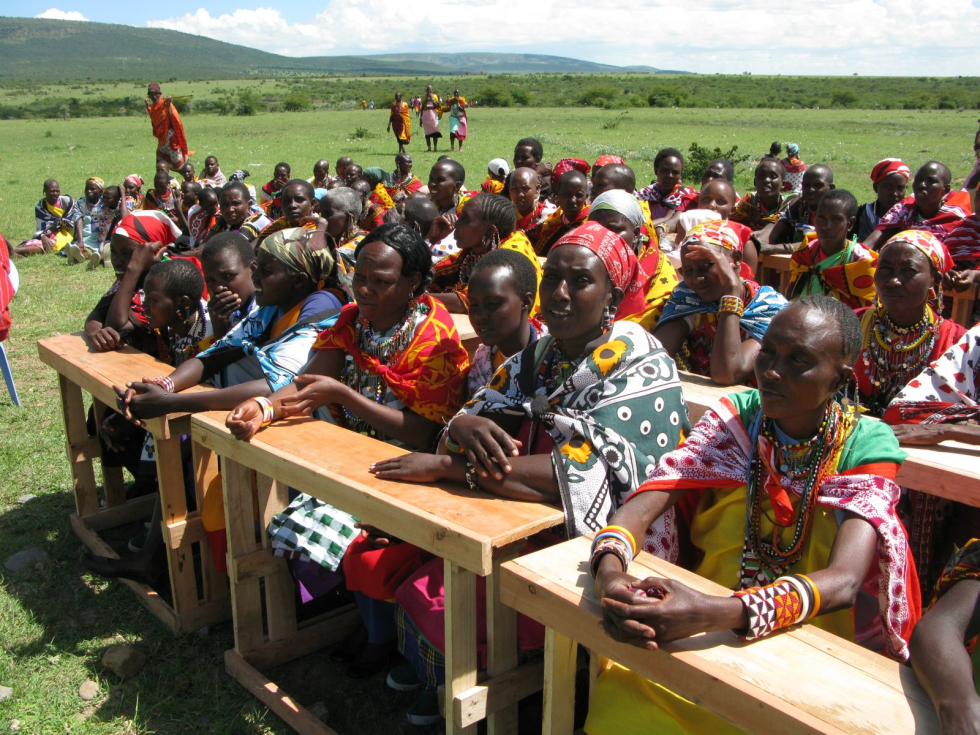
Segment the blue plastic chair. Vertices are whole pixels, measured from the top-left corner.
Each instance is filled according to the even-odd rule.
[[[2,342],[0,342],[0,371],[3,375],[4,381],[13,403],[17,407],[21,406],[8,360]]]

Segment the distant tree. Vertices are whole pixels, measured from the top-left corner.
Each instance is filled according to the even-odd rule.
[[[511,95],[509,91],[503,87],[493,86],[488,86],[481,91],[479,97],[480,105],[491,107],[506,107],[510,105],[511,99]]]
[[[282,109],[288,112],[296,112],[309,110],[312,106],[312,101],[308,95],[298,92],[293,92],[282,99]]]
[[[841,90],[835,92],[832,96],[831,101],[831,105],[836,108],[848,108],[854,106],[858,101],[858,96],[849,90]]]
[[[704,172],[712,160],[719,158],[730,160],[734,166],[749,160],[751,156],[747,154],[737,154],[738,146],[734,145],[725,152],[719,146],[712,149],[703,147],[694,141],[689,148],[689,154],[684,160],[685,178],[690,181],[699,182]]]
[[[239,116],[250,116],[256,114],[260,109],[262,102],[258,93],[250,89],[243,89],[238,92],[235,108],[235,114]]]

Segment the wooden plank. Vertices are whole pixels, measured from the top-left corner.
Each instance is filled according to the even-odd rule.
[[[355,604],[332,611],[301,627],[293,634],[286,638],[268,641],[241,653],[248,662],[260,670],[265,671],[311,653],[321,650],[350,636],[361,624],[360,614]]]
[[[544,665],[541,661],[522,665],[489,679],[484,676],[478,676],[480,684],[462,692],[456,696],[454,705],[459,712],[462,724],[466,726],[476,723],[536,692],[541,690],[544,673]]]
[[[265,607],[268,626],[268,636],[271,641],[277,641],[286,638],[296,632],[295,582],[284,559],[273,556],[272,570],[264,576]],[[279,483],[264,475],[257,475],[256,482],[258,507],[263,546],[268,554],[270,549],[267,530],[274,515],[288,507],[288,492],[286,486]]]
[[[227,650],[225,654],[225,668],[227,673],[267,706],[296,732],[300,735],[338,735],[335,731],[328,727],[305,708],[283,693],[276,684],[265,677],[233,650]]]
[[[973,314],[977,297],[978,286],[972,283],[968,288],[962,291],[954,289],[950,292],[952,299],[952,307],[950,317],[953,321],[963,326],[968,329],[974,326]]]
[[[542,735],[571,735],[573,731],[575,710],[574,702],[577,650],[575,641],[560,634],[548,626],[545,633],[545,653],[543,699],[543,714]]]
[[[258,472],[341,508],[408,542],[483,576],[492,573],[492,550],[564,522],[561,509],[543,504],[512,501],[451,484],[428,485],[380,480],[367,471],[371,463],[405,451],[321,421],[306,419],[282,421],[264,429],[249,443],[237,441],[224,426],[224,413],[203,413],[192,416],[192,429],[195,440],[221,455],[255,468]]]
[[[756,733],[806,732],[811,733],[938,733],[934,712],[927,696],[897,663],[806,626],[746,645],[727,632],[697,636],[650,651],[613,641],[596,624],[601,615],[588,569],[589,539],[579,538],[502,565],[502,594],[504,601],[565,635],[697,703],[737,726]],[[708,594],[727,595],[731,592],[686,570],[641,553],[630,572],[637,577],[654,576],[672,578]],[[841,682],[846,682],[848,697],[840,697]],[[869,673],[869,660],[875,661]]]
[[[475,575],[447,560],[445,564],[445,627],[446,649],[445,654],[446,706],[446,735],[460,735],[467,732],[476,733],[476,725],[465,726],[456,697],[477,684],[476,615],[476,602]]]
[[[252,482],[252,473],[248,468],[228,458],[222,458],[222,478],[226,526],[229,554],[250,552],[256,549],[255,539]],[[231,586],[231,598],[235,651],[242,654],[261,645],[265,639],[263,627],[260,591],[260,582],[257,578],[243,581]],[[233,567],[233,559],[229,566],[230,571]]]
[[[76,505],[76,511],[79,516],[85,516],[96,512],[99,508],[93,464],[90,456],[75,455],[74,447],[89,441],[84,404],[81,389],[64,375],[59,375],[59,384],[68,453],[72,474]]]
[[[154,447],[159,491],[163,514],[162,519],[164,538],[169,539],[169,527],[179,526],[181,530],[187,519],[187,510],[182,459],[179,434],[167,439],[154,437]],[[190,540],[185,538],[180,545],[167,544],[168,565],[174,609],[179,615],[192,610],[199,605],[196,574]]]
[[[83,516],[82,520],[94,531],[99,532],[151,517],[157,498],[156,494],[150,494],[137,497],[127,502],[123,505],[102,509],[90,515]]]
[[[518,543],[498,552],[493,558],[493,574],[486,578],[487,662],[487,677],[495,677],[518,666],[517,612],[501,602],[499,584],[499,569],[502,562],[516,557],[522,544]],[[488,735],[517,735],[518,718],[517,699],[511,706],[489,713],[487,728]]]
[[[203,533],[200,548],[202,563],[202,578],[203,600],[208,601],[226,600],[230,593],[227,575],[216,570],[209,540],[202,524],[201,529]],[[217,455],[192,441],[192,457],[195,481],[195,494],[199,517],[203,511],[205,493],[218,473]]]
[[[188,515],[184,520],[170,524],[164,523],[165,538],[169,549],[178,549],[185,545],[206,542],[207,535],[199,514],[195,512]]]
[[[103,486],[106,508],[112,508],[126,504],[125,485],[122,467],[107,467],[102,463]],[[108,407],[97,399],[93,399],[93,410],[96,417],[102,416]],[[97,437],[92,437],[94,451],[101,454],[101,450]]]

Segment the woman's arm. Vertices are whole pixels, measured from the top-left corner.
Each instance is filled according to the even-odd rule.
[[[272,392],[268,382],[263,378],[217,390],[188,393],[168,393],[157,385],[148,383],[131,383],[124,392],[119,386],[114,386],[126,411],[126,418],[147,419],[170,413],[192,413],[217,410],[230,410],[256,396],[268,397]]]
[[[742,341],[739,318],[736,313],[718,313],[717,330],[711,353],[710,364],[710,377],[714,383],[725,386],[743,383],[753,375],[755,362],[762,345],[752,338]]]
[[[943,441],[956,441],[973,445],[980,445],[980,427],[969,425],[952,423],[927,425],[919,424],[902,424],[891,426],[900,443],[916,445],[930,445],[937,444]]]
[[[968,579],[959,582],[947,591],[915,627],[910,643],[911,663],[918,679],[932,700],[939,718],[941,732],[947,735],[977,735],[980,731],[980,702],[974,682],[971,658],[964,644],[980,631],[980,580]]]
[[[691,327],[684,318],[672,320],[662,324],[658,324],[655,328],[653,334],[661,343],[668,354],[671,358],[675,358],[691,331]]]
[[[792,224],[786,219],[781,217],[773,226],[768,239],[768,243],[772,246],[780,245],[785,247],[772,247],[769,252],[788,252],[785,246],[791,244],[794,229]]]
[[[885,233],[879,230],[875,230],[865,239],[863,245],[869,250],[876,251],[885,240]]]
[[[129,263],[110,306],[105,326],[113,328],[118,332],[130,324],[133,297],[139,286],[140,279],[147,273],[152,265],[159,260],[166,247],[162,242],[138,244],[134,250]]]

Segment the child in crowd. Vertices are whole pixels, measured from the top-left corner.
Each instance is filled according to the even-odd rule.
[[[429,197],[439,210],[440,215],[450,215],[455,218],[460,200],[460,195],[465,179],[465,170],[461,164],[451,159],[446,158],[439,161],[431,167],[428,181]]]
[[[533,227],[526,233],[538,256],[546,256],[554,244],[564,235],[584,222],[588,217],[589,212],[588,199],[588,180],[585,174],[577,169],[563,167],[560,160],[556,166],[552,180],[558,194],[558,207],[541,225]]]
[[[329,169],[330,165],[328,160],[323,159],[316,161],[313,167],[313,176],[308,181],[313,185],[314,189],[320,188],[325,190],[330,182]]]
[[[506,161],[501,158],[495,158],[488,163],[488,171],[486,180],[481,185],[481,191],[487,193],[498,194],[503,191],[506,179],[510,173],[510,169]]]
[[[534,169],[527,167],[523,167],[513,171],[509,178],[507,189],[509,197],[517,209],[518,216],[517,229],[526,232],[536,226],[543,224],[556,208],[550,201],[540,199],[540,177]]]
[[[82,214],[73,198],[67,195],[62,195],[59,183],[53,179],[47,179],[43,186],[43,197],[36,205],[34,210],[36,225],[34,237],[13,248],[13,255],[21,257],[51,252],[67,255],[66,249],[71,242],[80,247],[81,235],[81,228],[76,226],[82,218]]]
[[[766,252],[791,252],[795,249],[792,245],[803,242],[805,236],[813,232],[817,206],[822,196],[835,187],[833,181],[833,172],[827,165],[817,164],[808,169],[803,175],[801,196],[781,213],[769,236],[768,245],[763,247]]]
[[[279,162],[274,169],[273,178],[262,186],[258,194],[258,202],[270,219],[274,221],[282,216],[280,195],[283,188],[291,179],[291,166],[285,162]]]
[[[222,187],[218,196],[220,212],[214,224],[208,232],[204,241],[222,232],[238,232],[251,242],[257,239],[260,232],[270,225],[271,221],[262,211],[252,212],[252,202],[248,188],[242,181],[233,181]]]
[[[215,187],[222,187],[227,181],[225,174],[221,171],[218,160],[215,156],[211,155],[205,159],[204,167],[201,173],[201,180],[206,186]]]
[[[790,193],[781,193],[785,170],[777,158],[764,158],[757,166],[754,173],[754,191],[750,192],[740,199],[730,219],[735,222],[748,226],[762,242],[768,242],[769,234],[782,211],[795,201],[796,197]]]
[[[871,306],[875,300],[874,276],[877,259],[876,253],[868,250],[848,233],[853,229],[857,208],[857,200],[849,191],[835,188],[823,195],[818,205],[815,220],[815,236],[809,238],[792,254],[790,290],[787,296],[791,298],[813,294],[824,294],[840,300],[852,309]]]
[[[187,161],[179,170],[180,173],[184,183],[199,182],[200,180],[196,174],[195,168],[191,162]]]
[[[212,329],[216,340],[224,336],[253,310],[255,291],[253,276],[257,266],[254,249],[246,237],[234,232],[226,232],[215,236],[202,248],[201,261],[206,287],[210,297],[208,307],[212,323]]]
[[[858,242],[864,242],[874,231],[880,221],[889,210],[903,200],[911,174],[908,166],[901,159],[889,158],[878,162],[873,168],[870,176],[876,196],[875,201],[862,205],[859,209],[853,229],[850,234],[856,236]]]
[[[218,194],[213,188],[202,188],[196,197],[196,202],[189,208],[186,216],[188,245],[189,250],[194,254],[198,254],[208,234],[217,221],[218,209]]]
[[[655,224],[660,220],[667,218],[675,211],[683,211],[691,207],[696,201],[697,194],[693,188],[683,185],[684,157],[676,148],[666,148],[659,151],[654,161],[656,180],[648,186],[640,190],[636,195],[639,200],[649,202],[652,218]]]
[[[145,211],[159,211],[166,215],[179,230],[182,222],[179,212],[182,196],[179,189],[175,190],[170,186],[170,177],[168,172],[160,170],[155,174],[153,182],[153,189],[146,193],[141,209]]]
[[[316,201],[314,189],[310,183],[302,179],[291,179],[282,188],[280,192],[280,200],[281,216],[261,231],[256,241],[257,246],[266,238],[277,231],[303,226],[305,221],[313,214],[313,208]],[[307,225],[312,228],[312,224]]]

